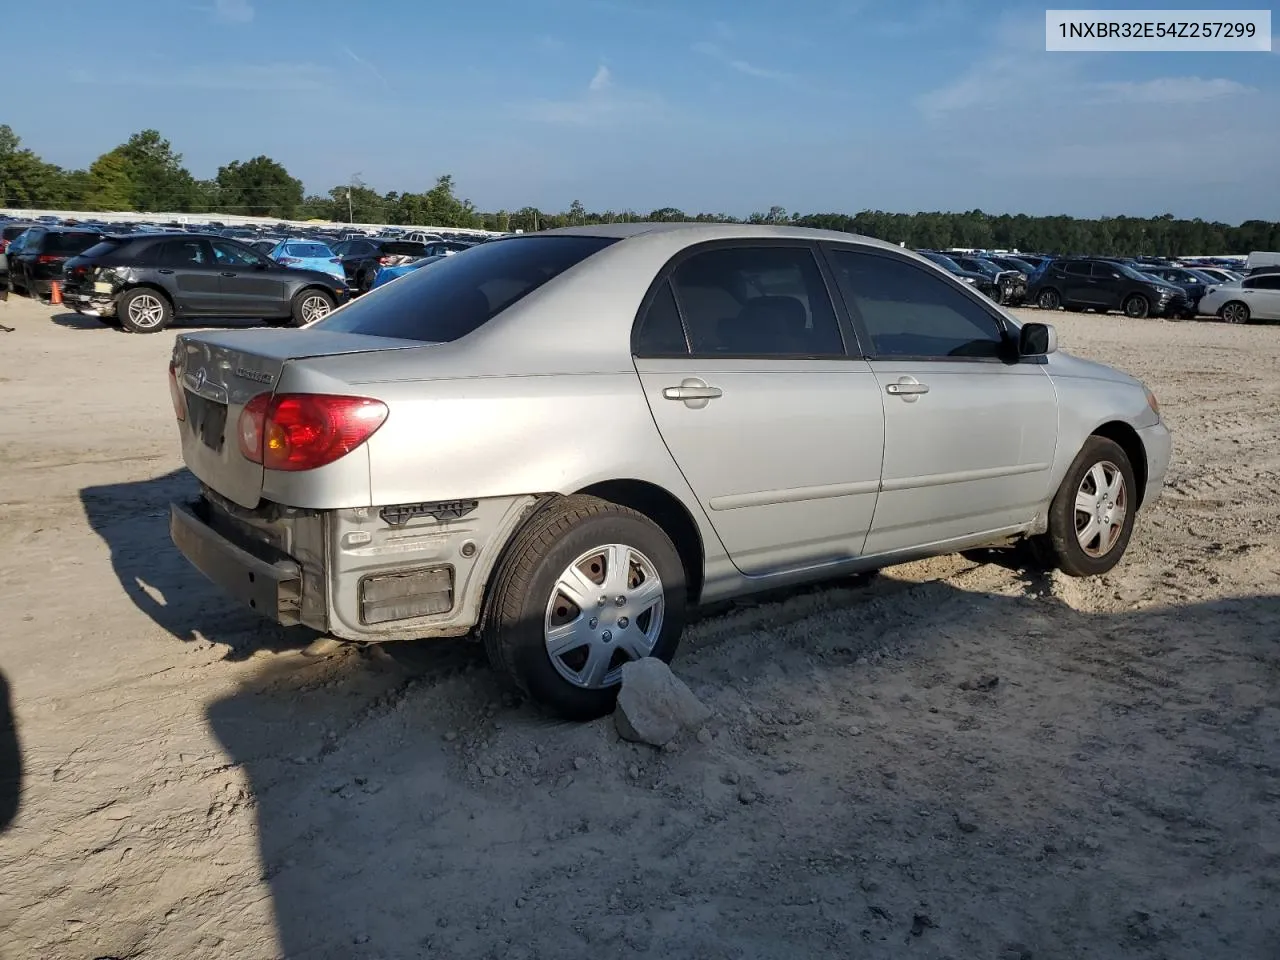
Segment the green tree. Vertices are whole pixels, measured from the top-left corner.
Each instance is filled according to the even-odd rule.
[[[132,135],[126,142],[115,149],[127,163],[132,181],[131,196],[133,208],[142,211],[169,212],[185,212],[190,210],[195,196],[195,181],[191,174],[182,164],[182,155],[174,152],[169,142],[153,129],[147,129]]]
[[[91,166],[88,172],[88,182],[83,204],[90,210],[108,212],[128,211],[134,209],[132,200],[134,184],[132,177],[132,168],[127,159],[116,149],[99,157]]]
[[[216,179],[218,187],[220,209],[245,215],[278,217],[284,219],[293,219],[303,202],[303,184],[291,176],[284,167],[264,154],[244,162],[236,161],[219,168]]]
[[[20,139],[8,125],[0,125],[0,205],[33,208],[50,207],[57,208],[65,203],[67,190],[66,173],[59,167],[44,161],[29,149],[23,148]]]

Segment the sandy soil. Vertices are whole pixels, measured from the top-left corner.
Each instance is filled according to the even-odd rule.
[[[705,619],[689,631],[675,669],[715,711],[709,744],[691,738],[663,753],[618,742],[609,722],[560,726],[505,698],[474,647],[457,642],[321,651],[236,609],[183,562],[167,541],[165,503],[191,486],[180,467],[165,380],[170,336],[129,336],[21,299],[0,307],[0,432],[0,668],[9,685],[21,751],[21,806],[0,837],[0,952],[4,958],[565,958],[644,957],[1259,958],[1280,956],[1280,343],[1280,330],[1058,314],[1063,348],[1132,370],[1157,390],[1177,439],[1166,495],[1142,517],[1126,563],[1099,581],[1072,581],[959,558],[941,559],[747,605]]]

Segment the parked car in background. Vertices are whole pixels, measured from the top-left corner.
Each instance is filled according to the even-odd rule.
[[[388,283],[400,277],[413,272],[421,268],[444,259],[443,255],[424,257],[420,259],[397,265],[388,265],[378,269],[371,289],[375,289]]]
[[[425,243],[426,256],[449,256],[469,249],[475,245],[473,242],[454,240],[442,240]]]
[[[921,250],[920,255],[931,261],[963,282],[970,285],[993,300],[999,301],[999,289],[995,282],[985,273],[965,270],[951,256],[933,251],[925,251]]]
[[[1187,305],[1184,312],[1186,316],[1192,317],[1196,315],[1196,307],[1205,293],[1215,283],[1189,269],[1171,266],[1154,266],[1141,268],[1141,272],[1172,284],[1182,289],[1187,299]]]
[[[1131,318],[1154,316],[1182,316],[1187,308],[1187,300],[1183,291],[1178,287],[1143,273],[1123,263],[1101,259],[1054,259],[1038,277],[1029,292],[1029,299],[1042,309],[1095,310],[1102,312],[1118,309]]]
[[[1216,284],[1230,283],[1244,278],[1242,273],[1222,268],[1207,266],[1195,267],[1196,272],[1209,278],[1209,282]]]
[[[399,236],[398,239],[401,239],[425,244],[433,242],[440,242],[445,239],[437,233],[418,230],[411,230]]]
[[[1216,316],[1229,323],[1242,324],[1257,320],[1280,320],[1280,272],[1253,275],[1231,283],[1210,288],[1199,302],[1198,313],[1203,316]]]
[[[346,283],[327,273],[289,268],[232,239],[201,234],[132,235],[121,237],[110,236],[65,264],[64,302],[74,310],[137,333],[153,333],[164,329],[176,318],[214,317],[261,319],[272,325],[302,325],[326,315],[347,298]]]
[[[298,332],[188,332],[177,336],[168,373],[184,461],[202,485],[196,499],[171,505],[169,531],[180,552],[231,595],[269,618],[361,642],[459,636],[478,630],[495,668],[536,701],[569,718],[591,718],[612,710],[623,664],[648,656],[672,660],[690,608],[744,594],[1024,537],[1043,547],[1045,561],[1076,577],[1103,574],[1121,561],[1140,509],[1159,496],[1171,441],[1151,392],[1125,373],[1059,353],[1051,325],[1019,322],[956,277],[893,245],[843,233],[734,224],[631,223],[569,228],[496,241],[415,272]],[[591,441],[580,448],[564,444],[565,425]]]
[[[8,258],[6,253],[0,251],[0,301],[7,300],[9,295],[9,281]]]
[[[287,239],[276,243],[267,254],[278,263],[292,268],[318,271],[329,274],[345,282],[345,274],[341,261],[327,245],[319,241],[302,239]]]
[[[951,257],[963,270],[984,275],[996,286],[996,302],[1003,304],[1016,304],[1025,299],[1028,281],[1028,277],[1019,270],[1006,269],[986,257],[959,255]]]
[[[1273,267],[1280,268],[1280,252],[1268,251],[1254,251],[1249,254],[1244,265],[1244,272],[1248,274],[1262,267]]]
[[[50,297],[52,283],[61,279],[63,266],[70,259],[99,241],[102,237],[97,231],[55,226],[36,225],[30,228],[12,242],[6,252],[9,263],[9,286],[11,290],[21,290],[31,297]]]
[[[416,241],[398,240],[388,240],[361,237],[357,239],[345,240],[333,248],[333,253],[341,259],[347,283],[360,293],[371,289],[379,268],[407,263],[427,255],[425,245]]]
[[[0,226],[0,253],[5,253],[10,243],[36,224],[31,221],[9,221]]]

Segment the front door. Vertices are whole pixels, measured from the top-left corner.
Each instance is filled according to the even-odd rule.
[[[736,567],[755,577],[859,557],[875,509],[883,441],[883,418],[877,382],[865,360],[850,357],[814,250],[806,244],[704,247],[683,258],[651,296],[633,341],[636,366],[657,428]]]
[[[227,240],[213,240],[212,244],[215,257],[220,269],[220,291],[226,316],[259,318],[279,316],[288,310],[281,306],[284,299],[284,282],[278,271],[283,269],[249,248]]]
[[[848,306],[872,352],[870,364],[877,381],[885,416],[885,442],[880,496],[864,551],[869,555],[913,550],[1028,523],[1047,497],[1057,438],[1057,394],[1041,363],[1007,362],[1008,342],[1003,321],[975,296],[928,267],[903,257],[831,245],[828,253]]]

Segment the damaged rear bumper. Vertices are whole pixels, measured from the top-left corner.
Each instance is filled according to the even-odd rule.
[[[72,291],[64,291],[63,296],[64,304],[77,312],[88,316],[109,318],[116,316],[116,302],[114,297],[108,294],[94,293],[83,293]]]

